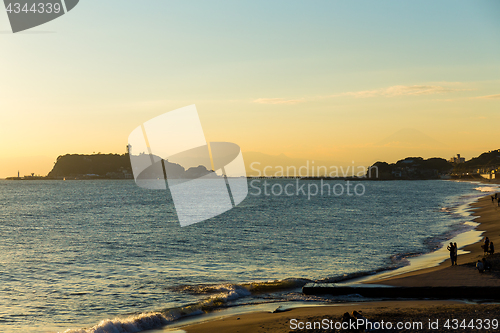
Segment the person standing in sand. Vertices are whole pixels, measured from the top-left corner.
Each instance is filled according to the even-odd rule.
[[[491,255],[494,254],[494,245],[492,241],[490,244],[489,254],[490,252]]]
[[[483,247],[482,245],[483,249],[483,253],[484,251],[483,255],[484,255],[488,254],[489,250],[489,238],[487,237],[485,237]]]
[[[455,241],[454,246],[454,265],[457,265],[458,249],[457,243]]]
[[[454,264],[454,257],[455,251],[454,246],[452,242],[450,242],[450,243],[447,247],[447,249],[450,253],[450,258],[452,267]]]

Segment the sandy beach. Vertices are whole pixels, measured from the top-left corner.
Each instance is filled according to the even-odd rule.
[[[471,320],[482,319],[484,324],[485,319],[493,320],[500,315],[500,305],[491,305],[481,304],[477,305],[463,304],[451,301],[385,301],[381,302],[370,302],[337,306],[297,308],[281,313],[252,313],[194,325],[182,328],[189,333],[215,332],[219,333],[294,332],[343,332],[347,330],[335,329],[335,323],[340,322],[343,312],[351,312],[355,310],[361,313],[372,322],[385,323],[386,327],[391,323],[392,329],[383,332],[418,332],[422,331],[447,332],[451,330],[446,328],[446,319],[450,320],[449,324],[453,326],[453,319],[464,320],[469,324]],[[313,326],[315,321],[321,323],[326,319],[329,323],[333,320],[333,329],[327,328],[306,329],[308,321]],[[435,323],[437,319],[439,325],[437,329],[429,329],[429,322]],[[479,329],[475,322],[476,328],[460,329],[461,332],[471,332]],[[304,329],[300,329],[299,322],[304,324]],[[403,329],[395,329],[399,325],[403,325]],[[495,331],[494,329],[488,330],[483,331]]]
[[[456,330],[467,332],[475,331],[486,322],[490,323],[490,328],[482,327],[482,331],[495,331],[492,320],[500,316],[500,304],[472,304],[460,301],[448,300],[396,300],[390,301],[350,303],[333,306],[309,307],[297,308],[278,313],[260,312],[233,316],[221,319],[183,327],[181,329],[189,333],[206,332],[237,332],[241,333],[252,332],[336,332],[347,331],[330,326],[317,326],[314,330],[314,322],[326,323],[331,320],[330,324],[340,322],[342,314],[356,310],[373,322],[390,322],[394,325],[402,322],[403,328],[393,327],[386,332],[417,332],[421,331],[448,332],[456,326]],[[414,287],[427,286],[431,287],[454,286],[500,286],[500,280],[495,271],[481,274],[475,269],[474,263],[483,258],[482,242],[476,242],[460,249],[468,252],[458,256],[458,266],[451,266],[450,258],[434,267],[427,268],[387,278],[373,279],[369,283]],[[488,195],[473,203],[475,222],[480,223],[476,229],[483,232],[495,245],[500,243],[500,208]],[[498,259],[498,253],[489,258],[495,263]],[[311,329],[307,329],[307,321],[312,325]],[[420,328],[417,323],[423,324]]]
[[[394,277],[371,281],[370,283],[384,284],[396,286],[496,286],[500,286],[500,280],[492,274],[478,274],[475,268],[472,264],[483,258],[482,242],[478,242],[466,246],[460,249],[469,252],[458,256],[458,266],[452,266],[449,258],[437,266],[411,272]],[[492,203],[489,194],[470,206],[476,209],[472,215],[475,216],[474,222],[481,223],[475,228],[483,233],[482,237],[487,237],[495,244],[500,244],[500,207],[497,206],[497,202]]]

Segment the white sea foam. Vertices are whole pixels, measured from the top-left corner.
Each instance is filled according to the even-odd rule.
[[[267,292],[298,288],[306,284],[310,280],[300,279],[284,279],[261,282],[253,282],[242,284],[189,285],[178,286],[171,289],[175,291],[196,294],[210,294],[210,297],[195,304],[185,306],[180,308],[168,309],[158,312],[149,312],[122,318],[107,319],[92,327],[88,328],[68,329],[63,333],[135,333],[164,326],[181,318],[203,314],[224,306],[228,302],[252,295],[252,293]],[[294,300],[305,300],[308,298],[297,297]]]
[[[499,190],[499,187],[497,186],[483,186],[475,188],[475,190],[482,192],[495,192]]]
[[[175,318],[168,319],[163,315],[159,313],[143,313],[138,315],[125,318],[106,319],[94,326],[89,328],[73,329],[69,329],[63,332],[66,333],[133,333],[140,332],[145,330],[157,328],[165,325]]]

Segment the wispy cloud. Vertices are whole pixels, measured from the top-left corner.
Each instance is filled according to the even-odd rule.
[[[301,103],[307,101],[304,99],[293,99],[275,98],[261,98],[254,100],[254,103],[265,104],[296,104]]]
[[[402,96],[418,96],[438,94],[442,94],[452,92],[468,90],[468,89],[449,88],[442,85],[396,85],[390,87],[371,90],[345,92],[323,96],[316,96],[304,98],[291,99],[277,98],[260,98],[253,101],[254,103],[265,104],[295,104],[321,100],[348,96],[356,98],[388,97],[386,98]],[[499,95],[484,96],[483,98],[500,98]],[[456,85],[461,83],[450,83],[450,85]]]
[[[493,94],[495,95],[490,95],[476,97],[479,99],[500,99],[500,94]]]
[[[401,85],[397,85],[386,88],[371,90],[341,93],[333,96],[352,96],[358,98],[378,97],[380,96],[385,97],[408,96],[414,96],[425,95],[438,94],[457,91],[462,89],[458,89],[446,88],[442,86],[430,85],[415,85],[409,86]]]

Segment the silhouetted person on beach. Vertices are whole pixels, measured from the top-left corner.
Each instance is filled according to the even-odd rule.
[[[454,264],[457,265],[458,249],[457,243],[455,241],[454,246]]]
[[[491,200],[493,204],[494,203],[495,197],[493,196],[491,196]]]
[[[494,254],[494,243],[492,242],[491,241],[490,246],[489,252],[491,255]]]
[[[347,328],[348,326],[347,332],[359,332],[359,330],[350,328],[354,326],[350,326],[353,325],[356,327],[356,324],[355,324],[357,320],[356,318],[351,316],[348,312],[345,312],[343,315],[341,322],[344,323],[344,322],[348,323]]]
[[[450,252],[450,256],[451,264],[453,267],[455,260],[454,258],[455,254],[455,248],[452,242],[450,242],[450,243],[447,247],[448,251]]]
[[[498,198],[498,193],[495,193],[494,198],[496,201]]]
[[[482,244],[483,252],[484,252],[483,255],[484,255],[488,254],[489,250],[489,238],[487,237],[485,237],[484,242],[483,246]]]
[[[478,269],[479,273],[483,273],[484,271],[484,265],[482,261],[481,260],[478,260],[477,264],[476,262],[476,268]]]

